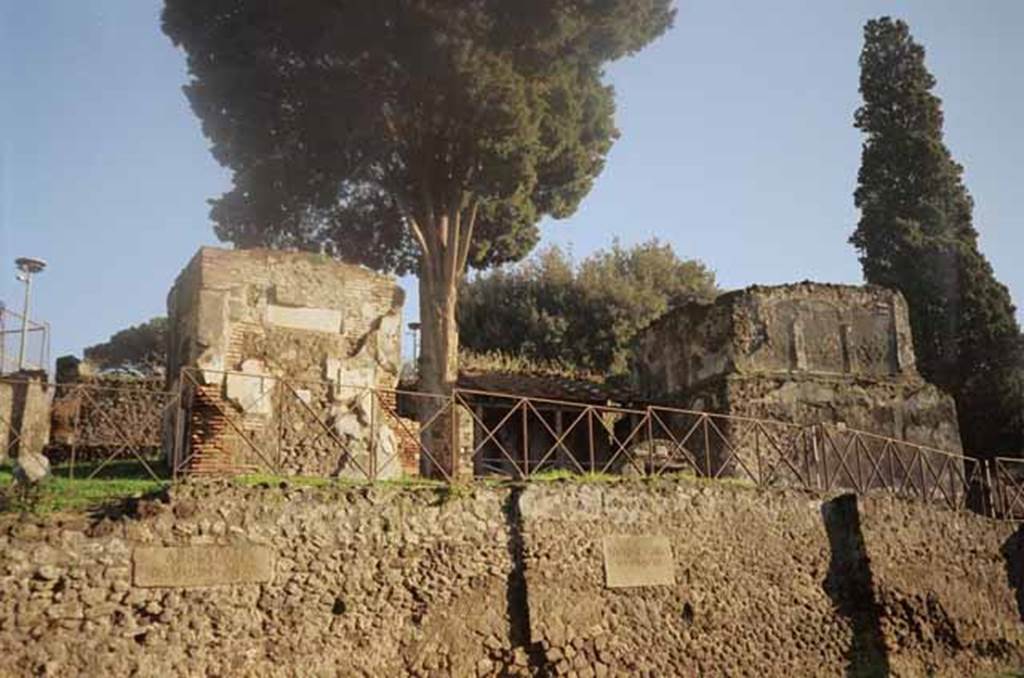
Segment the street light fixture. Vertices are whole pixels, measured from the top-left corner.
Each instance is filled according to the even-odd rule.
[[[30,257],[20,257],[14,261],[19,272],[16,279],[25,283],[25,289],[22,319],[22,327],[20,341],[18,366],[20,371],[25,369],[25,356],[29,323],[30,300],[32,276],[43,271],[47,263],[41,259]]]

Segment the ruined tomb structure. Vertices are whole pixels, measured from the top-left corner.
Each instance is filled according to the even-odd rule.
[[[393,278],[316,254],[262,250],[230,250],[201,248],[179,276],[168,297],[169,335],[168,377],[183,394],[181,411],[169,425],[176,466],[190,473],[259,471],[295,475],[387,478],[401,473],[396,426],[389,424],[394,397],[370,389],[394,389],[400,368],[400,329],[404,294]]]
[[[45,371],[26,370],[4,376],[0,381],[0,464],[6,464],[24,454],[29,455],[43,453],[50,435],[49,411],[53,393]]]
[[[921,469],[907,446],[896,448],[900,460],[888,453],[895,448],[878,438],[862,438],[869,448],[860,455],[851,453],[853,436],[842,431],[854,429],[960,454],[961,447],[953,398],[923,380],[916,368],[906,302],[898,292],[879,287],[804,283],[771,287],[755,286],[721,295],[712,303],[691,303],[666,314],[639,336],[636,384],[647,399],[694,410],[807,425],[831,423],[836,443],[800,441],[804,454],[793,457],[795,469],[775,464],[779,476],[798,472],[807,483],[818,486],[872,486],[887,476],[897,483],[902,479],[931,483],[937,475],[954,487],[962,462],[933,454],[928,469]],[[733,463],[732,474],[756,476],[775,463],[772,448],[763,435],[755,460],[754,428],[722,419],[717,422],[722,434],[710,447],[709,466]],[[702,442],[692,436],[687,446],[697,457],[707,452]],[[685,428],[682,414],[673,428]],[[884,463],[872,466],[865,456]]]

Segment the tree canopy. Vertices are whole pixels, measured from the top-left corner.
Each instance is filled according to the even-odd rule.
[[[638,331],[673,307],[691,300],[709,300],[717,294],[714,275],[701,261],[679,259],[671,246],[654,239],[626,249],[616,241],[610,249],[598,251],[575,266],[568,255],[558,247],[549,247],[518,266],[499,269],[466,282],[461,292],[458,315],[459,327],[467,348],[480,353],[493,352],[522,357],[542,363],[552,362],[587,372],[615,375],[625,373],[632,357],[632,342]]]
[[[955,395],[965,449],[979,455],[1020,449],[1023,439],[1019,423],[1024,405],[1020,384],[1020,334],[1008,289],[996,280],[990,264],[980,251],[972,217],[973,202],[962,180],[962,170],[944,143],[941,101],[932,91],[937,82],[925,65],[925,49],[914,41],[905,22],[885,17],[866,23],[864,47],[860,57],[862,106],[855,113],[855,126],[865,134],[855,202],[862,216],[850,240],[859,252],[864,274],[869,282],[899,289],[907,298],[919,367],[924,376]]]
[[[185,91],[219,162],[233,170],[233,189],[212,202],[217,235],[237,245],[311,248],[379,269],[418,273],[421,330],[420,385],[430,393],[448,392],[457,376],[458,335],[455,317],[458,285],[468,264],[480,268],[521,258],[537,243],[540,218],[570,216],[590,189],[617,134],[614,122],[614,90],[604,82],[604,64],[638,51],[670,27],[674,14],[671,0],[308,0],[297,3],[260,0],[165,0],[163,31],[186,52],[190,79]]]
[[[153,317],[146,322],[119,331],[112,335],[108,341],[85,348],[84,357],[101,368],[129,367],[150,371],[158,367],[162,367],[166,364],[168,322],[166,317]]]

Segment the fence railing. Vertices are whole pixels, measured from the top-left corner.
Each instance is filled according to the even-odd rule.
[[[1014,520],[1024,520],[1024,459],[1016,458],[995,457],[989,462],[987,470],[989,475],[988,484],[991,490],[990,494],[991,514],[997,517]]]
[[[656,477],[675,472],[710,478],[732,478],[760,487],[790,487],[814,491],[848,490],[862,493],[881,489],[903,497],[941,503],[953,509],[965,509],[975,497],[984,497],[985,472],[981,464],[971,458],[922,445],[829,424],[805,426],[769,420],[665,407],[621,408],[459,389],[452,398],[472,416],[474,444],[470,451],[475,475],[497,474],[525,478],[559,469],[579,474],[594,473]],[[1020,504],[1024,514],[1024,476],[1022,472]]]
[[[51,432],[47,453],[53,462],[66,469],[69,477],[81,476],[91,478],[104,475],[114,463],[127,460],[139,464],[152,479],[160,479],[167,475],[163,471],[166,461],[162,451],[168,447],[165,437],[167,424],[177,410],[178,393],[165,391],[161,384],[151,379],[121,384],[80,382],[56,385],[51,410]]]
[[[451,479],[442,451],[451,449],[444,436],[452,399],[409,391],[346,385],[324,380],[298,380],[241,372],[186,368],[181,374],[178,398],[181,406],[175,422],[171,460],[172,474],[193,473],[242,472],[331,477],[370,481],[391,478],[416,472],[420,457],[437,467],[445,479]],[[399,411],[399,401],[432,407],[424,416],[404,416]]]
[[[37,380],[34,387],[49,395],[50,436],[45,448],[59,472],[74,477],[101,477],[119,462],[130,461],[154,478],[175,478],[183,474],[234,472],[329,477],[372,482],[422,473],[447,481],[488,476],[528,479],[552,472],[653,477],[680,474],[713,479],[728,478],[760,487],[787,487],[819,492],[882,492],[1000,518],[1024,519],[1024,460],[1004,458],[983,461],[931,447],[830,424],[804,425],[661,406],[622,407],[464,389],[445,396],[316,380],[296,380],[243,372],[185,369],[173,391],[152,380],[48,385]],[[0,443],[11,452],[31,433],[15,415],[17,391],[5,401],[0,391]],[[28,381],[7,378],[0,385],[27,387]]]
[[[23,370],[45,370],[49,367],[50,344],[50,329],[48,324],[25,319],[21,314],[0,305],[0,375],[9,374]],[[24,327],[24,354],[22,360],[22,343],[23,325]]]

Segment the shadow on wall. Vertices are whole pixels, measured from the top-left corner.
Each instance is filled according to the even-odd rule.
[[[522,531],[523,525],[519,504],[523,487],[512,487],[505,506],[505,515],[509,538],[508,551],[512,564],[512,568],[508,576],[506,590],[507,611],[510,628],[510,638],[513,651],[525,651],[528,663],[534,674],[543,675],[544,652],[539,643],[532,642],[529,602],[525,572],[525,545]]]
[[[1004,543],[1001,548],[1001,553],[1004,559],[1004,566],[1009,586],[1014,590],[1018,613],[1022,622],[1024,622],[1024,525],[1020,525],[1017,529]]]
[[[847,654],[847,675],[860,677],[889,675],[890,669],[887,649],[881,626],[881,608],[877,601],[869,561],[861,527],[857,497],[853,494],[846,494],[824,503],[821,512],[829,541],[831,554],[828,574],[823,583],[823,588],[832,601],[838,613],[849,621],[852,627],[853,639]]]

